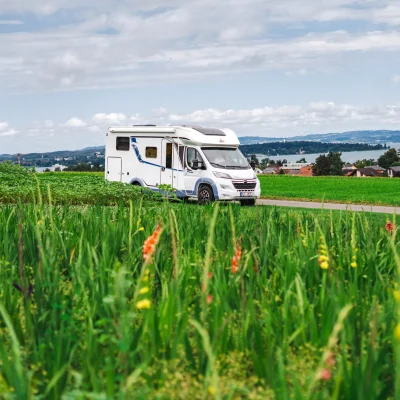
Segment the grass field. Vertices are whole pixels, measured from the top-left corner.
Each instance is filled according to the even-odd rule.
[[[259,176],[261,184],[262,197],[270,199],[291,199],[313,201],[321,201],[343,203],[349,203],[368,204],[400,206],[400,179],[392,178],[359,178],[337,177],[308,177],[286,176],[279,175],[271,176]]]
[[[400,267],[394,256],[399,250],[399,237],[385,229],[386,217],[382,215],[296,211],[262,207],[248,209],[237,206],[206,206],[152,202],[136,198],[126,206],[49,206],[44,204],[0,205],[0,394],[5,399],[348,399],[400,398],[400,295],[397,272]]]

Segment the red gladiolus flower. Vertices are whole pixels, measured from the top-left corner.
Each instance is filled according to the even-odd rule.
[[[388,221],[385,226],[385,229],[388,231],[386,232],[392,233],[394,230],[394,224],[390,221]]]

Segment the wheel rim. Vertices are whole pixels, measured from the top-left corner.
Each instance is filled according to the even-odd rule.
[[[198,196],[199,198],[199,202],[203,204],[206,203],[210,202],[210,193],[206,190],[205,189],[200,191]]]

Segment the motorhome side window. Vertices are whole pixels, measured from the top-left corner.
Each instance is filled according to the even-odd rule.
[[[145,153],[145,157],[148,158],[157,158],[157,147],[146,147]]]
[[[129,145],[130,141],[130,138],[128,137],[117,137],[116,140],[116,150],[121,151],[129,151],[130,147]]]
[[[203,163],[204,166],[203,160],[200,154],[196,149],[192,148],[188,148],[187,151],[187,166],[192,169],[193,167],[193,161],[196,160]]]

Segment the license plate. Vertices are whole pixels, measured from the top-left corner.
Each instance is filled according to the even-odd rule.
[[[254,192],[240,192],[240,197],[254,197]]]

